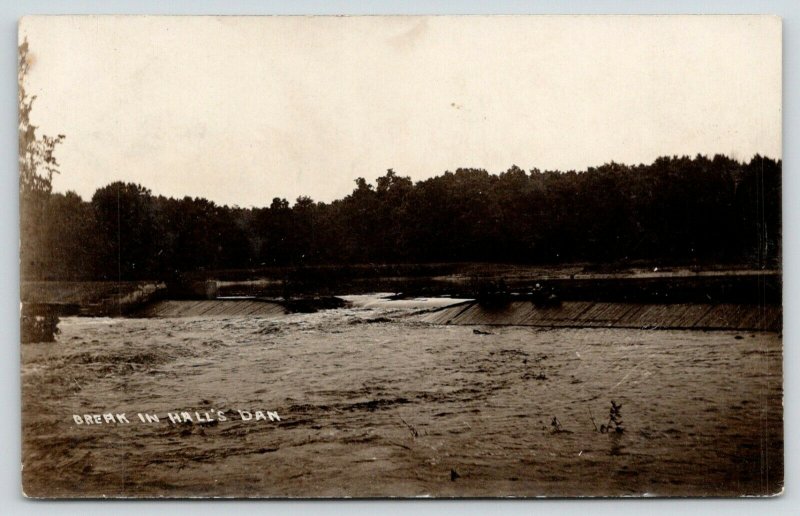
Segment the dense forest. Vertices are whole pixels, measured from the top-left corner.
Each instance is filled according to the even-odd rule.
[[[302,196],[293,203],[276,197],[264,208],[227,207],[197,197],[177,199],[154,195],[142,185],[118,182],[99,188],[88,201],[75,194],[44,191],[22,196],[22,279],[173,279],[194,271],[325,264],[480,262],[540,264],[585,262],[623,265],[633,263],[676,264],[732,264],[758,268],[779,265],[781,249],[781,162],[758,156],[745,164],[719,155],[712,157],[661,157],[651,164],[632,166],[612,163],[580,172],[525,171],[515,166],[498,175],[475,169],[461,169],[415,183],[390,170],[372,184],[360,177],[351,195],[326,204]]]
[[[18,89],[21,244],[21,275],[23,280],[177,280],[196,272],[283,266],[473,262],[556,264],[583,262],[621,266],[632,264],[726,264],[760,268],[779,266],[781,254],[781,162],[758,155],[744,163],[724,156],[662,157],[647,165],[606,164],[580,172],[524,170],[514,166],[499,175],[476,169],[461,169],[415,183],[390,169],[373,184],[359,177],[351,194],[327,204],[302,196],[294,202],[265,195],[265,208],[224,207],[202,198],[169,198],[154,195],[142,185],[116,182],[98,189],[89,201],[73,193],[52,193],[52,178],[61,171],[54,152],[66,137],[39,135],[29,116],[36,97],[27,94],[24,80],[29,69],[28,42],[19,45]]]

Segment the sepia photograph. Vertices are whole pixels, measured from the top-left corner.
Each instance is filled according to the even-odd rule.
[[[782,20],[770,15],[204,16],[36,15],[18,21],[18,52],[22,493],[29,498],[296,498],[773,497],[784,491],[782,199]]]

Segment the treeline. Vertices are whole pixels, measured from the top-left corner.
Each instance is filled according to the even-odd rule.
[[[22,199],[22,274],[24,279],[173,279],[194,271],[327,264],[455,262],[496,262],[537,264],[583,262],[625,265],[629,263],[684,264],[725,263],[753,267],[776,266],[781,256],[781,162],[759,156],[744,164],[720,155],[713,157],[663,157],[648,165],[629,166],[611,163],[582,172],[524,171],[516,166],[498,175],[475,169],[460,169],[416,183],[389,170],[372,185],[360,177],[352,194],[328,204],[301,197],[293,203],[275,197],[267,207],[248,209],[218,205],[202,198],[176,199],[156,196],[140,185],[117,182],[98,189],[88,202],[73,193],[61,194],[45,193]]]

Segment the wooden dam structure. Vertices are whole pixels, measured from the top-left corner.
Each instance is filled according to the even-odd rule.
[[[731,303],[710,304],[684,303],[669,304],[579,301],[564,301],[555,305],[542,306],[530,301],[513,301],[501,306],[484,305],[476,301],[469,301],[464,303],[448,307],[425,314],[420,319],[431,324],[477,325],[512,325],[550,327],[588,327],[656,329],[720,329],[766,331],[780,331],[782,324],[782,308],[778,305],[735,304]]]

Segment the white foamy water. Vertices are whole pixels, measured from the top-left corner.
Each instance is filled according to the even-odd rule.
[[[398,309],[419,310],[434,309],[446,307],[472,300],[465,298],[426,297],[395,299],[391,298],[395,295],[391,293],[377,293],[379,294],[357,295],[340,296],[353,306],[363,308],[400,310]]]

